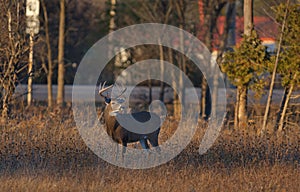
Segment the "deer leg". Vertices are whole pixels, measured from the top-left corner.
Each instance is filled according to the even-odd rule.
[[[126,153],[127,142],[122,142],[122,160],[124,159],[125,151]]]
[[[158,143],[158,138],[156,138],[152,139],[154,138],[150,139],[149,137],[149,141],[153,148],[154,146],[157,152],[160,152],[161,151]]]
[[[149,146],[146,139],[142,138],[144,139],[140,139],[140,141],[142,148],[148,150],[149,148]]]

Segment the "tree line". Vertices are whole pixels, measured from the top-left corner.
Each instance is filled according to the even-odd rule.
[[[234,128],[239,129],[247,129],[248,125],[247,97],[249,88],[259,94],[267,87],[269,87],[269,97],[265,112],[265,116],[261,134],[265,133],[274,83],[274,77],[280,75],[284,93],[278,116],[278,121],[274,130],[283,131],[287,107],[292,96],[293,91],[299,87],[299,75],[300,71],[299,56],[299,5],[294,0],[270,1],[264,2],[249,0],[194,0],[190,1],[184,0],[160,0],[148,1],[138,0],[118,1],[114,0],[100,1],[88,1],[60,0],[48,1],[40,0],[41,8],[40,20],[41,24],[41,30],[39,35],[35,37],[34,54],[35,61],[34,73],[27,73],[28,55],[28,36],[25,32],[26,23],[25,12],[25,0],[8,1],[4,0],[1,3],[1,33],[0,52],[1,56],[0,67],[0,79],[1,115],[6,119],[9,115],[9,110],[12,103],[14,90],[17,84],[24,83],[29,76],[33,74],[35,83],[48,83],[48,106],[53,107],[52,83],[58,84],[58,94],[56,98],[57,104],[63,106],[64,100],[64,84],[72,84],[77,65],[86,51],[94,42],[108,33],[131,24],[150,22],[162,23],[176,26],[197,36],[203,41],[211,52],[216,44],[214,34],[219,32],[217,26],[217,19],[221,16],[225,16],[224,33],[219,36],[218,45],[218,54],[216,68],[221,68],[233,85],[237,87],[237,91],[234,118]],[[116,65],[117,57],[109,64],[106,70],[112,77],[120,72],[125,67],[137,61],[155,57],[161,60],[166,60],[176,65],[190,77],[195,85],[201,87],[201,117],[206,119],[217,110],[214,105],[217,95],[211,95],[207,82],[203,75],[199,78],[194,65],[183,55],[178,54],[172,49],[157,45],[159,46],[142,46],[130,49],[131,57],[129,61]],[[253,20],[254,6],[265,6],[265,15],[272,17],[280,29],[277,41],[277,55],[268,54],[254,27]],[[236,13],[244,17],[244,31],[242,40],[239,46],[230,45],[227,40],[229,35],[230,25]],[[174,93],[174,115],[179,114],[178,96]],[[163,100],[165,84],[160,82],[160,99]],[[149,88],[155,82],[148,81]],[[272,74],[267,77],[263,74]],[[265,78],[271,79],[269,83]],[[227,51],[230,46],[232,51]],[[184,89],[184,85],[180,85]]]

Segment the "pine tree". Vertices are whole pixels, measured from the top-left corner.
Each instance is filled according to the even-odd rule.
[[[256,92],[260,92],[263,88],[264,82],[261,76],[266,70],[269,63],[269,57],[266,51],[266,47],[262,45],[262,43],[258,35],[255,30],[252,30],[250,36],[244,35],[240,45],[234,48],[234,51],[225,53],[222,63],[221,67],[223,72],[225,72],[233,85],[237,86],[237,99],[235,111],[235,128],[239,128],[246,127],[245,123],[239,108],[245,108],[248,106],[241,106],[240,102],[242,98],[248,96],[240,93],[247,93],[248,88],[255,90]]]

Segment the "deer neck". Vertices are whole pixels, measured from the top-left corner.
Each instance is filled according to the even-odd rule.
[[[104,117],[106,126],[108,130],[108,132],[110,132],[109,130],[113,131],[118,125],[118,123],[115,116],[111,116],[112,108],[111,104],[107,104],[107,105],[104,112]]]

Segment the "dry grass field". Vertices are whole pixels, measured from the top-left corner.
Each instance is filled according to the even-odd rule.
[[[258,137],[250,131],[246,133],[233,131],[225,127],[216,141],[206,154],[199,156],[198,149],[201,138],[205,130],[205,123],[200,122],[195,136],[189,146],[175,158],[166,164],[153,168],[142,170],[131,170],[114,166],[100,159],[85,145],[76,128],[71,109],[67,108],[62,111],[48,112],[44,106],[30,108],[21,112],[15,112],[6,123],[0,125],[0,179],[1,191],[178,191],[182,192],[191,191],[300,191],[300,129],[288,129],[285,135],[280,137],[269,135]],[[163,127],[160,135],[161,141],[166,139],[175,131],[171,128],[176,127],[176,120],[169,119],[167,124]]]

